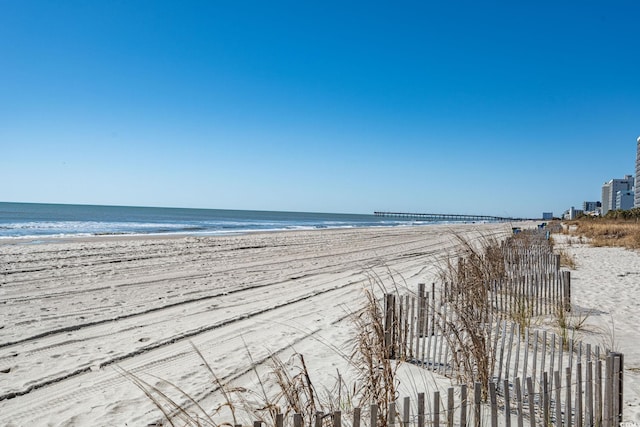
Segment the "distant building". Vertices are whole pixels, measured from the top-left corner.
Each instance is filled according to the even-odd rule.
[[[592,201],[594,202],[588,201],[584,201],[583,204],[583,211],[593,213],[600,212],[602,205],[600,201]]]
[[[640,188],[640,186],[638,186],[638,182],[640,173],[640,137],[638,137],[637,140],[637,147],[636,168],[636,179],[635,188]],[[640,191],[636,191],[635,193],[634,200],[634,206],[636,207],[640,207]]]
[[[634,191],[626,190],[628,191],[618,191],[616,194],[616,209],[624,210],[628,210],[634,208]]]
[[[576,209],[572,206],[569,210],[568,220],[573,220],[577,218],[583,214],[584,213],[583,210]]]
[[[542,215],[542,219],[545,220],[552,220],[553,218],[553,213],[551,212],[543,212]]]
[[[619,209],[617,202],[617,193],[620,192],[632,191],[635,183],[633,176],[629,175],[625,175],[624,179],[613,179],[603,184],[602,189],[602,207],[601,211],[602,215],[606,215],[608,211]]]

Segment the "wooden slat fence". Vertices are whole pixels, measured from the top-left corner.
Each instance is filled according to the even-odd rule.
[[[530,328],[530,319],[538,316],[567,315],[571,309],[571,273],[560,269],[560,259],[542,233],[532,232],[507,240],[500,245],[500,262],[496,263],[490,252],[481,260],[489,269],[487,281],[479,284],[465,264],[479,260],[460,258],[456,272],[440,286],[420,284],[417,293],[412,295],[388,294],[384,296],[384,342],[388,358],[402,360],[451,378],[460,385],[443,390],[434,390],[428,395],[420,392],[413,401],[408,397],[388,404],[387,408],[354,408],[344,412],[318,413],[306,419],[300,413],[290,417],[279,415],[272,421],[255,421],[254,426],[333,427],[346,426],[356,427],[499,426],[615,427],[622,423],[623,399],[623,354],[605,351],[598,346],[573,340],[566,328],[559,333]],[[475,348],[484,351],[482,361],[487,363],[488,377],[485,383],[469,376],[480,372],[481,368],[467,363],[464,342],[474,342]]]
[[[537,393],[532,378],[528,376],[524,382],[517,376],[512,384],[505,380],[501,386],[505,393],[497,393],[500,388],[496,382],[489,383],[489,402],[482,400],[481,384],[476,382],[470,391],[465,384],[448,388],[445,394],[435,390],[429,395],[420,392],[413,402],[408,396],[400,401],[389,403],[387,419],[380,419],[378,407],[374,405],[364,409],[357,408],[344,412],[323,413],[318,412],[310,419],[304,419],[301,414],[295,414],[290,421],[281,415],[277,416],[274,423],[255,421],[253,426],[298,427],[345,426],[358,427],[362,426],[377,427],[389,426],[408,427],[442,426],[451,427],[510,426],[603,427],[617,427],[622,420],[622,354],[610,353],[605,360],[597,360],[595,369],[591,360],[585,369],[579,364],[577,378],[572,378],[569,367],[565,369],[564,379],[559,370],[553,372],[554,386],[550,382],[551,375],[545,370],[543,386]],[[597,375],[604,361],[605,368],[604,376]],[[600,376],[605,381],[593,381]]]
[[[617,370],[619,392],[606,385],[609,371],[613,373],[615,360],[624,361],[621,354],[612,359],[598,346],[573,340],[568,326],[560,329],[560,333],[529,328],[530,319],[540,316],[568,316],[571,309],[571,287],[570,272],[560,270],[559,256],[552,253],[550,245],[532,234],[533,243],[515,239],[501,247],[505,271],[499,271],[500,277],[478,287],[474,295],[466,286],[466,281],[474,279],[466,275],[465,265],[466,259],[459,260],[454,282],[444,283],[440,286],[420,284],[416,295],[385,294],[385,342],[389,357],[407,361],[461,381],[479,380],[477,374],[464,369],[465,360],[472,356],[464,346],[464,342],[470,342],[469,334],[480,335],[489,368],[488,384],[483,390],[484,397],[492,392],[507,401],[518,389],[535,404],[541,420],[557,420],[561,413],[565,416],[564,425],[604,425],[604,420],[614,419],[611,410],[621,418],[621,399],[617,407],[613,403],[613,395],[622,396],[622,370]],[[564,392],[565,406],[556,406]],[[472,331],[465,329],[465,324],[471,319]],[[607,361],[607,370],[602,369],[603,360]],[[520,378],[527,378],[526,383],[518,384]],[[495,268],[488,259],[486,265]],[[571,418],[567,414],[573,414],[575,424]]]

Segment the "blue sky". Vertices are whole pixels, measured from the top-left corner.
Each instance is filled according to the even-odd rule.
[[[379,210],[461,213],[535,217],[548,210],[557,214],[586,200],[599,200],[602,182],[634,173],[636,139],[640,133],[640,3],[633,1],[496,2],[460,1],[339,2],[327,1],[58,1],[0,0],[0,201],[10,201],[363,213]]]

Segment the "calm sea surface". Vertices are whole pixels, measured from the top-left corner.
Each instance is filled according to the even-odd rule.
[[[373,215],[285,212],[230,210],[171,208],[77,205],[20,203],[0,202],[0,238],[64,237],[121,234],[182,234],[213,235],[245,233],[255,231],[329,228],[343,228],[385,226],[403,226],[427,223],[400,219],[377,217]]]

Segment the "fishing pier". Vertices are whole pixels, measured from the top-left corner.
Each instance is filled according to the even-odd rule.
[[[481,215],[453,214],[420,213],[385,212],[380,212],[376,211],[373,215],[381,217],[399,218],[426,221],[446,221],[469,222],[483,221],[498,222],[504,222],[517,221],[522,219],[514,218],[493,216]]]

